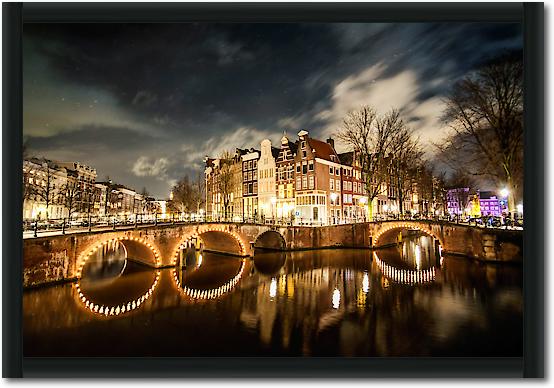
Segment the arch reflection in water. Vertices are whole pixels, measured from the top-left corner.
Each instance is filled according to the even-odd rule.
[[[228,293],[237,285],[244,273],[246,263],[245,259],[240,259],[240,264],[238,270],[236,268],[237,259],[230,257],[207,252],[196,252],[196,256],[195,265],[187,267],[183,269],[177,267],[173,271],[173,279],[178,289],[189,298],[196,300],[209,300],[216,299]],[[233,269],[236,271],[232,277],[227,279],[223,284],[213,287],[213,282],[214,274],[218,275],[219,279]],[[188,281],[193,283],[193,285],[188,285],[184,283]]]
[[[118,241],[115,240],[102,245],[97,251],[92,254],[83,267],[82,276],[75,285],[76,292],[75,294],[80,304],[93,313],[105,316],[115,316],[129,312],[138,308],[152,295],[159,282],[160,271],[156,271],[153,277],[151,271],[145,271],[135,263],[129,262],[125,246]],[[129,288],[129,282],[133,287]],[[141,292],[140,287],[144,287]],[[132,279],[131,283],[128,278]]]
[[[114,306],[100,304],[95,303],[87,298],[80,288],[79,282],[76,287],[79,299],[87,309],[94,313],[107,316],[112,316],[127,313],[138,308],[148,299],[149,299],[157,286],[160,278],[160,271],[157,271],[154,282],[146,292],[137,298]]]
[[[279,251],[270,252],[264,251],[255,251],[253,259],[254,263],[254,267],[257,272],[263,275],[268,276],[274,277],[278,275],[282,271],[284,266],[286,262],[286,256],[285,252]]]
[[[387,248],[374,253],[375,262],[385,277],[397,283],[413,285],[429,283],[435,281],[436,273],[436,265],[440,265],[441,261],[441,249],[438,241],[431,236],[415,231],[407,230],[402,232],[402,238],[400,243],[394,248]],[[379,256],[383,256],[382,260]]]

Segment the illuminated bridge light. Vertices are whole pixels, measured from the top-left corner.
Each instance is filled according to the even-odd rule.
[[[176,272],[174,277],[177,287],[187,296],[193,299],[214,299],[218,298],[229,291],[234,288],[242,276],[245,266],[245,262],[243,259],[241,262],[241,266],[238,273],[231,279],[223,285],[217,288],[206,290],[199,290],[190,288],[181,284],[177,277]]]
[[[98,305],[91,302],[84,296],[79,300],[83,302],[85,307],[92,312],[107,316],[110,315],[117,315],[129,312],[137,308],[152,295],[154,289],[157,287],[161,273],[158,270],[153,284],[149,290],[134,301],[121,304],[122,305],[112,306]]]
[[[404,284],[423,284],[433,282],[435,281],[435,277],[436,271],[434,266],[425,270],[412,270],[398,269],[389,265],[378,258],[378,257],[375,253],[375,261],[384,276],[397,283]]]

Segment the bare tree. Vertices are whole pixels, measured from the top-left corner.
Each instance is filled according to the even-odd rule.
[[[37,181],[32,187],[32,194],[41,201],[45,203],[46,213],[46,219],[49,219],[49,208],[57,197],[58,193],[57,189],[55,187],[55,166],[49,161],[43,158],[38,162],[40,165],[39,170],[36,176]]]
[[[233,200],[233,196],[237,183],[233,168],[234,161],[232,152],[224,151],[219,158],[219,168],[216,175],[216,186],[223,202],[224,214],[225,219],[227,219],[229,212],[229,207]]]
[[[394,161],[394,154],[398,149],[400,142],[399,137],[404,134],[406,128],[397,110],[392,110],[382,116],[378,116],[375,110],[368,106],[362,106],[358,111],[349,112],[343,122],[342,126],[336,137],[355,151],[359,158],[365,182],[365,186],[368,197],[369,215],[371,220],[373,216],[373,200],[379,195],[386,193],[386,184],[389,179],[391,156]]]
[[[170,207],[171,209],[180,213],[191,212],[194,208],[194,199],[193,186],[188,175],[187,175],[182,178],[173,186],[172,191],[172,198],[170,201]]]
[[[405,198],[409,196],[413,188],[413,183],[418,171],[418,167],[422,165],[424,153],[420,144],[419,139],[414,136],[412,131],[406,126],[402,126],[399,130],[396,136],[393,147],[392,154],[394,158],[391,163],[391,175],[396,182],[397,194],[400,214],[405,213],[403,209]]]
[[[196,176],[195,180],[193,184],[196,206],[196,212],[198,213],[205,205],[206,197],[206,193],[205,178],[203,172],[199,171]]]
[[[505,186],[509,189],[508,205],[510,211],[515,211],[515,203],[521,194],[523,178],[523,105],[522,64],[521,57],[503,57],[481,68],[478,72],[459,81],[446,101],[445,120],[450,126],[452,131],[445,141],[438,145],[442,159],[452,167],[458,169],[463,168],[466,173],[492,179],[497,186]]]
[[[25,162],[30,158],[29,153],[28,140],[24,139],[22,147],[23,163],[23,174],[22,179],[23,177],[22,188],[22,200],[24,201],[27,199],[29,199],[32,193],[32,186],[29,180],[31,177],[32,163]]]
[[[68,211],[68,217],[69,221],[71,221],[73,213],[78,210],[79,206],[79,201],[81,193],[78,183],[72,180],[68,179],[67,183],[61,186],[58,194],[60,197],[64,206]]]

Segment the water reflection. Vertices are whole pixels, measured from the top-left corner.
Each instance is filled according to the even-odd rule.
[[[403,231],[401,240],[397,246],[383,249],[374,252],[374,257],[378,267],[387,278],[397,283],[413,285],[424,284],[435,281],[436,271],[436,267],[440,267],[441,263],[441,251],[437,240],[430,236],[417,231]],[[380,256],[386,259],[381,261]]]
[[[66,284],[26,291],[23,300],[24,354],[28,356],[338,356],[516,356],[522,355],[522,297],[520,268],[479,264],[464,258],[444,257],[443,266],[436,265],[433,249],[420,242],[419,270],[415,255],[402,256],[403,247],[379,251],[377,257],[367,250],[326,250],[264,254],[253,259],[243,259],[206,252],[196,252],[194,260],[187,260],[182,267],[153,271],[129,261],[120,276],[110,269],[114,281],[84,280],[78,286]],[[414,283],[399,283],[383,269],[383,264],[407,271],[433,271],[435,280],[421,287]],[[139,307],[129,309],[128,300],[141,300]],[[91,303],[104,307],[102,314],[90,309]]]
[[[117,241],[113,241],[103,246],[88,259],[83,268],[82,277],[75,285],[75,298],[87,309],[92,313],[109,317],[127,313],[138,308],[150,298],[158,284],[161,273],[157,271],[151,271],[129,260],[124,245]]]
[[[216,299],[229,292],[237,285],[243,274],[245,267],[245,259],[227,258],[223,258],[207,254],[204,260],[204,252],[194,252],[195,258],[193,266],[178,267],[173,270],[173,278],[178,289],[190,298],[195,299]],[[236,268],[238,264],[238,271]]]

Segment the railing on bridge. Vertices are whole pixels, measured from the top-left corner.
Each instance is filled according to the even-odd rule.
[[[36,237],[43,235],[61,234],[97,230],[116,230],[160,225],[181,224],[192,224],[213,222],[224,223],[245,223],[261,225],[284,226],[307,226],[312,227],[363,223],[371,221],[376,222],[401,220],[442,222],[480,227],[501,228],[523,228],[523,219],[513,221],[509,219],[504,220],[494,219],[490,217],[467,219],[434,216],[410,215],[376,215],[370,220],[364,217],[352,218],[341,218],[331,217],[315,221],[298,217],[276,218],[260,216],[251,216],[240,214],[211,214],[140,214],[96,216],[40,220],[25,220],[23,224],[23,237]]]

